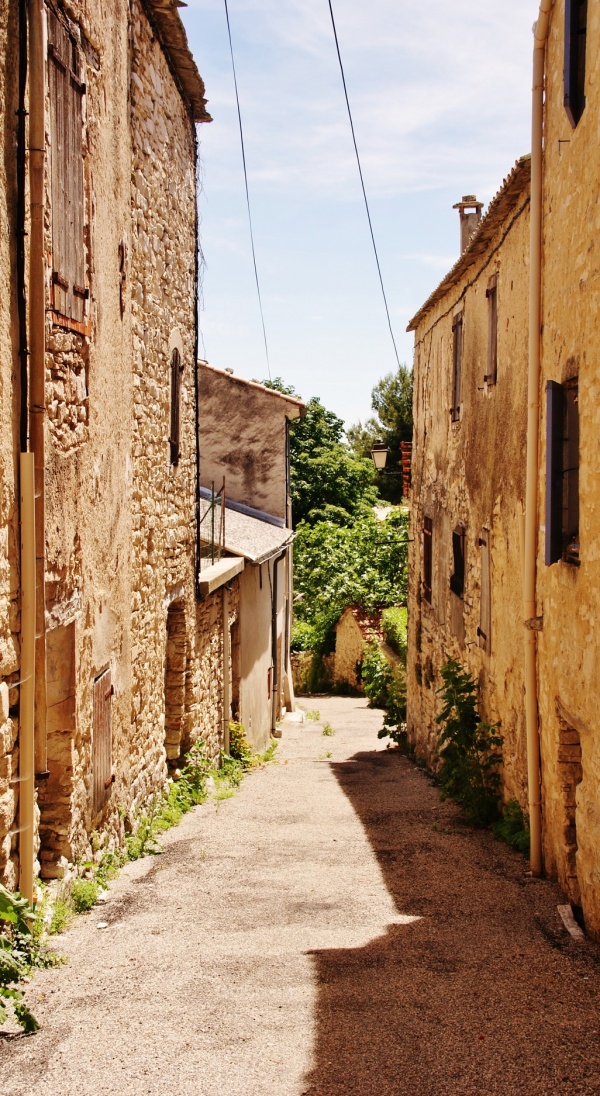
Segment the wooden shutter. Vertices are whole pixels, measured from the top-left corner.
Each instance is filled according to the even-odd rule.
[[[573,127],[578,124],[585,106],[585,71],[587,28],[587,0],[565,0],[564,65],[564,104],[567,115]]]
[[[564,415],[564,393],[563,386],[557,382],[549,380],[546,386],[546,485],[545,530],[545,562],[548,566],[561,559],[563,547],[562,529],[563,525],[563,447]]]
[[[113,780],[112,769],[112,734],[111,717],[113,689],[111,679],[111,672],[109,668],[94,681],[93,738],[92,774],[93,778],[93,811],[95,815],[101,811],[109,798]]]
[[[176,347],[172,352],[171,359],[171,406],[170,429],[170,460],[172,464],[177,465],[180,457],[180,407],[181,379],[183,368],[179,351]]]
[[[433,563],[432,542],[433,520],[425,516],[423,528],[423,596],[430,604],[432,600],[432,577]]]
[[[479,646],[489,653],[491,649],[491,584],[490,561],[490,534],[488,528],[483,528],[479,541],[481,552],[481,581],[480,604],[480,623],[477,631]]]
[[[465,558],[465,530],[463,526],[459,526],[452,532],[453,566],[453,573],[450,580],[450,590],[462,599],[464,592]]]
[[[85,301],[88,294],[86,287],[84,225],[83,118],[82,101],[86,86],[82,83],[78,48],[65,26],[49,8],[48,13],[48,69],[51,133],[52,270],[52,302],[55,313],[81,324],[85,318]]]
[[[497,333],[498,323],[497,300],[497,287],[498,277],[497,274],[490,278],[486,292],[486,296],[488,300],[488,345],[487,372],[483,380],[489,385],[496,384],[497,372]]]
[[[452,386],[452,400],[451,413],[452,421],[458,421],[460,417],[461,391],[462,357],[463,327],[463,315],[462,312],[454,316],[452,325],[453,335],[453,363]]]

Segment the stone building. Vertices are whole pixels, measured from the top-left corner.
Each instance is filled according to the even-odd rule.
[[[292,521],[289,476],[288,425],[304,415],[305,407],[301,400],[199,361],[201,462],[200,482],[203,508],[202,539],[204,546],[219,538],[208,534],[213,492],[225,501],[217,510],[216,527],[223,520],[222,544],[227,555],[239,557],[243,566],[236,581],[240,608],[232,636],[232,712],[243,723],[250,741],[256,749],[265,749],[283,708],[294,709],[294,694],[290,661],[292,574]],[[203,578],[208,554],[205,547],[201,564]]]
[[[515,796],[531,816],[531,869],[555,876],[593,934],[600,936],[600,748],[597,730],[600,597],[600,487],[596,470],[600,416],[597,394],[600,388],[600,284],[596,251],[599,225],[597,123],[600,106],[600,13],[598,6],[567,0],[541,0],[534,36],[531,167],[521,160],[479,225],[467,225],[468,242],[457,264],[409,325],[415,332],[415,411],[409,607],[409,731],[420,752],[432,756],[435,745],[435,686],[440,665],[449,654],[459,658],[479,679],[484,716],[502,722],[504,796]],[[509,194],[520,178],[523,185],[514,205]],[[469,195],[460,211],[478,213]],[[505,214],[489,234],[494,215],[503,205]],[[495,330],[497,351],[490,355],[490,338]],[[527,208],[526,176],[530,174],[530,202]]]
[[[492,722],[501,719],[505,745],[505,780],[507,794],[526,804],[522,650],[514,644],[514,623],[520,613],[521,530],[525,480],[523,458],[526,423],[526,345],[529,220],[529,157],[519,160],[482,218],[464,234],[466,198],[460,204],[464,248],[457,262],[408,325],[415,332],[411,531],[409,551],[409,600],[408,731],[422,755],[433,761],[437,742],[436,715],[440,668],[451,655],[466,665],[479,681],[485,717]]]
[[[190,53],[175,2],[155,0],[29,4],[29,26],[22,18],[27,6],[9,0],[0,29],[1,160],[0,177],[1,240],[0,385],[4,430],[0,450],[0,674],[0,878],[29,893],[33,860],[37,855],[43,877],[51,878],[89,849],[90,833],[100,831],[103,841],[118,842],[148,796],[165,785],[168,765],[199,735],[217,757],[223,730],[223,652],[222,601],[200,596],[199,567],[200,507],[198,468],[196,122],[207,122],[203,84]],[[36,549],[30,550],[28,516],[35,506]],[[36,500],[27,484],[32,461],[35,465]],[[227,608],[233,621],[238,607],[234,590]]]

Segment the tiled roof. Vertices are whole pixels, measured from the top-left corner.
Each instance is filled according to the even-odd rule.
[[[147,10],[174,75],[178,80],[182,93],[189,102],[195,122],[208,122],[212,120],[206,109],[205,87],[189,47],[185,30],[177,9],[188,5],[178,0],[145,0]]]
[[[414,331],[424,318],[453,285],[459,282],[468,269],[483,255],[500,227],[516,207],[525,189],[529,186],[531,169],[531,158],[529,154],[518,160],[493,199],[469,243],[452,268],[409,322],[407,331]]]
[[[250,562],[257,564],[265,561],[275,555],[294,539],[294,532],[288,528],[282,528],[267,522],[231,509],[226,504],[225,519],[225,551],[234,555],[241,556]],[[201,523],[201,539],[205,544],[209,543],[210,517]],[[202,519],[209,512],[211,503],[201,497],[200,502]],[[215,536],[218,540],[220,516],[220,505],[217,505],[215,512]]]

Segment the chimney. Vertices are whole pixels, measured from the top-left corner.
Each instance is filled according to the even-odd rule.
[[[460,233],[461,253],[465,250],[478,227],[481,220],[481,211],[483,207],[483,203],[478,201],[474,195],[465,195],[460,202],[457,203],[452,207],[459,210],[460,222]]]

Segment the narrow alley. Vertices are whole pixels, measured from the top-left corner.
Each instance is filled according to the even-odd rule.
[[[101,1096],[119,1093],[212,1096],[484,1096],[597,1094],[600,1089],[599,971],[597,946],[573,942],[561,925],[555,907],[564,900],[553,884],[526,876],[527,861],[485,832],[474,832],[460,823],[455,806],[441,802],[428,776],[377,738],[382,716],[357,698],[315,698],[302,704],[319,710],[319,722],[287,723],[274,763],[249,775],[233,798],[204,803],[164,837],[165,853],[129,864],[111,886],[109,900],[78,920],[55,944],[68,958],[67,965],[35,975],[27,996],[43,1028],[37,1035],[0,1043],[1,1090],[4,1096]],[[322,734],[326,720],[335,733]]]

